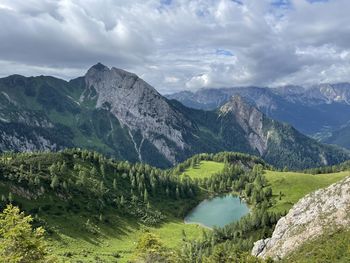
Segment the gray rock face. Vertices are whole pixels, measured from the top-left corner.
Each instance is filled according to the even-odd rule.
[[[350,176],[343,180],[328,187],[328,188],[319,190],[306,196],[293,206],[286,216],[281,218],[277,224],[271,238],[255,242],[252,255],[264,258],[271,257],[274,259],[281,259],[298,248],[305,243],[323,234],[325,230],[330,231],[340,228],[348,228],[350,224],[350,218],[349,214],[350,208]]]
[[[30,139],[17,133],[10,134],[2,131],[0,133],[1,140],[0,138],[0,152],[5,151],[9,149],[13,149],[20,152],[46,151],[48,150],[52,151],[56,151],[60,149],[55,142],[54,144],[49,140],[41,135],[34,133]]]
[[[273,91],[278,94],[282,96],[287,100],[295,103],[296,102],[307,105],[317,105],[322,104],[341,103],[350,105],[350,83],[339,83],[337,84],[325,84],[315,85],[310,87],[290,86],[274,88]]]
[[[253,149],[257,149],[261,156],[263,155],[267,148],[268,135],[264,134],[263,127],[263,123],[264,115],[258,110],[247,103],[239,96],[233,96],[230,101],[221,107],[220,110],[221,114],[233,113],[237,121],[247,135],[247,139],[250,145]]]
[[[277,108],[276,99],[272,90],[268,88],[254,87],[236,87],[232,88],[204,88],[197,91],[193,93],[188,91],[184,91],[172,94],[171,94],[165,96],[170,99],[175,99],[181,102],[185,105],[192,108],[210,110],[216,109],[222,106],[230,100],[232,96],[238,95],[242,97],[246,100],[255,104],[259,109],[263,109],[267,111],[273,110]]]
[[[112,114],[119,120],[122,125],[127,126],[134,141],[136,151],[139,153],[140,162],[142,159],[141,147],[145,139],[151,142],[157,149],[162,154],[172,163],[175,164],[176,160],[175,154],[177,150],[183,151],[187,146],[184,140],[181,130],[191,129],[191,123],[180,113],[174,110],[162,96],[151,86],[134,74],[115,68],[110,69],[100,64],[98,64],[89,69],[85,77],[87,89],[96,90],[97,94],[96,108],[101,108],[108,105]],[[141,141],[133,138],[138,131],[141,135]],[[84,95],[80,100],[84,100]]]

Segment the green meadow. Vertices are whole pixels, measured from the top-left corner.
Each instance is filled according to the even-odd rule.
[[[224,163],[220,162],[208,161],[200,161],[200,163],[195,165],[194,167],[190,167],[185,170],[182,175],[182,176],[187,175],[193,179],[200,178],[207,178],[213,175],[214,174],[221,172],[224,168]]]
[[[158,227],[147,227],[139,225],[132,219],[119,218],[110,216],[110,219],[116,219],[115,224],[112,224],[107,227],[104,225],[99,226],[100,232],[95,236],[88,234],[84,235],[77,224],[71,224],[69,219],[63,233],[61,233],[52,240],[52,251],[62,259],[67,259],[71,262],[78,262],[83,259],[86,262],[127,262],[132,256],[132,254],[136,247],[136,243],[141,235],[147,230],[159,236],[166,247],[175,249],[179,248],[183,238],[183,231],[188,239],[196,239],[202,236],[203,229],[200,226],[191,224],[184,224],[183,221],[175,218],[169,220]],[[59,225],[62,227],[62,221]],[[79,223],[79,220],[75,222]]]
[[[350,175],[350,171],[337,172],[339,173],[321,174],[316,175],[294,172],[283,172],[271,171],[267,170],[264,174],[267,180],[269,185],[271,186],[274,197],[275,203],[271,209],[271,210],[280,212],[287,211],[300,199],[307,194],[321,188],[324,188]]]

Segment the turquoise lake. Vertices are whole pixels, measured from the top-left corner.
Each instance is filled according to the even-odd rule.
[[[204,200],[185,217],[185,223],[195,223],[203,225],[210,228],[215,227],[222,227],[228,224],[239,220],[243,216],[249,213],[249,209],[245,202],[240,202],[240,198],[232,195],[224,195],[226,196],[221,196],[210,199]]]

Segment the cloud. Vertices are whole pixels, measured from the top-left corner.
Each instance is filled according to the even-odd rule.
[[[350,8],[350,0],[317,1],[313,0],[198,0],[194,1],[182,0],[150,0],[146,1],[98,0],[1,0],[0,8],[0,76],[16,73],[31,75],[49,74],[67,79],[84,74],[88,67],[97,62],[122,68],[134,72],[154,86],[163,94],[184,89],[197,89],[201,87],[217,87],[255,85],[264,86],[286,84],[306,84],[324,82],[350,81],[349,67],[350,61],[350,18],[347,13]]]

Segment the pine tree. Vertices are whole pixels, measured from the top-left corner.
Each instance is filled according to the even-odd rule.
[[[105,178],[106,174],[105,168],[104,164],[101,164],[100,167],[101,173],[103,178]]]
[[[178,187],[176,187],[176,199],[180,199],[180,192]]]
[[[57,188],[59,184],[59,180],[57,176],[58,175],[54,175],[51,181],[50,187],[53,189]]]
[[[68,173],[68,169],[66,164],[64,161],[60,168],[61,175],[62,174],[64,175]]]
[[[56,164],[52,164],[49,168],[50,175],[53,176],[57,174],[57,165]]]
[[[166,188],[165,192],[168,197],[170,196],[170,192],[169,187],[166,187]]]
[[[125,204],[125,200],[123,194],[120,199],[120,204],[123,206]]]
[[[146,188],[144,191],[143,199],[144,197],[144,203],[147,203],[148,201],[148,192]]]
[[[104,184],[101,180],[99,187],[99,191],[100,195],[103,195],[105,190]]]
[[[31,224],[33,220],[31,216],[25,216],[23,212],[20,212],[20,209],[9,204],[0,215],[0,257],[2,262],[32,262],[43,263],[56,262],[56,259],[48,256],[48,252],[47,245],[44,239],[44,229],[40,227],[33,230]]]
[[[91,170],[90,174],[92,175],[90,176],[96,177],[98,174],[97,170],[94,166]]]
[[[37,176],[35,176],[34,180],[34,184],[38,186],[39,184],[40,186],[40,178]]]
[[[113,180],[113,189],[116,190],[117,190],[117,181],[115,177]]]
[[[12,203],[14,201],[13,194],[10,192],[9,191],[8,198],[9,202]]]

